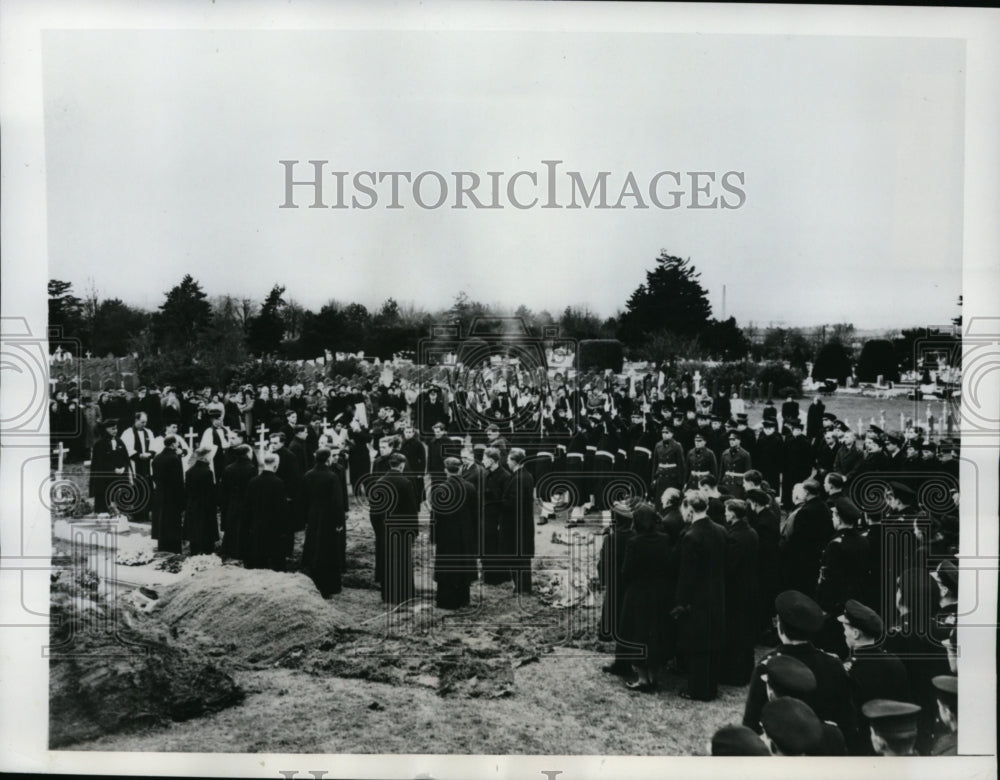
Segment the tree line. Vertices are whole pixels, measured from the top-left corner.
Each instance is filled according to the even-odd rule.
[[[53,279],[48,284],[49,325],[60,335],[49,342],[53,350],[71,340],[80,352],[98,356],[134,354],[156,373],[174,373],[178,382],[193,365],[240,363],[255,357],[312,359],[329,352],[360,352],[383,359],[410,352],[440,324],[454,326],[467,336],[475,320],[479,335],[511,335],[512,323],[523,323],[528,335],[540,337],[554,327],[562,340],[620,339],[629,358],[661,365],[681,360],[779,361],[804,374],[808,363],[813,362],[813,378],[845,380],[855,369],[861,381],[872,381],[879,375],[890,381],[898,379],[901,372],[918,368],[915,346],[923,339],[954,340],[951,334],[913,327],[858,345],[853,325],[844,323],[811,329],[738,325],[735,318],[714,319],[707,293],[692,262],[663,252],[616,316],[602,319],[585,305],[569,305],[560,314],[476,301],[460,291],[448,309],[431,311],[388,298],[373,312],[361,303],[330,300],[317,311],[308,310],[286,295],[286,288],[276,282],[261,301],[224,295],[211,298],[190,274],[167,292],[157,311],[145,311],[116,298],[102,299],[93,284],[82,299],[74,294],[71,282]]]

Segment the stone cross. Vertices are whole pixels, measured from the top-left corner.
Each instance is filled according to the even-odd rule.
[[[68,452],[68,449],[64,448],[63,443],[60,441],[57,448],[52,453],[58,455],[58,464],[57,466],[56,475],[61,475],[63,470],[64,455]]]
[[[269,432],[269,428],[268,430],[263,423],[257,429],[260,435],[259,444],[259,448],[261,455],[263,455],[266,442],[266,436]]]
[[[188,440],[189,448],[192,453],[195,451],[194,442],[195,437],[196,439],[196,434],[193,427],[189,427],[189,431],[184,438]]]

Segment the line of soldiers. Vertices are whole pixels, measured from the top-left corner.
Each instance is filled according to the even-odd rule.
[[[851,430],[831,416],[822,416],[820,434],[809,443],[797,418],[787,420],[788,435],[779,437],[774,420],[764,420],[759,435],[742,438],[736,425],[729,426],[729,452],[738,469],[716,468],[703,452],[706,434],[696,430],[687,458],[671,426],[664,426],[660,443],[639,452],[643,474],[648,459],[653,469],[646,501],[613,504],[613,523],[602,549],[600,574],[606,589],[601,638],[615,641],[615,660],[604,670],[626,678],[631,689],[652,690],[664,669],[687,674],[683,697],[714,699],[717,684],[749,685],[743,728],[755,735],[748,750],[761,751],[760,733],[767,734],[769,753],[825,755],[905,754],[905,741],[922,756],[954,750],[957,719],[947,692],[956,673],[958,486],[954,446],[941,447],[943,458],[919,456],[919,467],[906,468],[905,450],[916,449],[917,432],[896,436],[871,426],[860,449]],[[798,687],[781,683],[787,662],[777,664],[778,685],[769,691],[771,658],[791,657],[810,668]],[[768,479],[757,467],[775,444],[783,459]],[[760,665],[753,664],[756,644],[777,645]],[[804,748],[785,734],[819,734]],[[739,729],[723,733],[723,740],[747,735]],[[769,709],[768,700],[797,699]],[[818,717],[816,729],[803,724]]]

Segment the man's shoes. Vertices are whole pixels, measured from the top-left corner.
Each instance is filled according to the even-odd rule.
[[[627,667],[620,664],[611,663],[603,666],[601,670],[602,672],[624,677],[630,675],[630,671]]]

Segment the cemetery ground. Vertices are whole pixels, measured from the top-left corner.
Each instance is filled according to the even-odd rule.
[[[242,569],[240,565],[190,559],[182,569],[178,557],[160,554],[144,566],[115,566],[112,585],[102,588],[94,582],[107,572],[105,552],[92,545],[70,545],[62,525],[54,542],[53,619],[77,619],[77,633],[50,660],[50,745],[56,750],[335,753],[572,754],[681,755],[702,753],[713,730],[741,718],[745,689],[723,687],[718,701],[701,705],[678,697],[683,678],[665,672],[659,691],[648,695],[627,690],[620,679],[600,672],[610,660],[611,645],[596,641],[602,593],[591,589],[602,526],[598,515],[572,530],[560,519],[537,528],[534,595],[517,598],[511,585],[476,587],[470,608],[454,611],[436,609],[426,576],[430,547],[425,539],[416,543],[417,582],[425,598],[388,616],[372,580],[373,538],[366,509],[358,504],[348,514],[348,571],[343,592],[324,601],[304,574]],[[81,614],[108,610],[118,601],[114,626],[80,620]],[[140,581],[160,595],[154,608],[135,591]]]
[[[374,540],[365,504],[352,500],[347,526],[348,546],[344,591],[324,601],[305,574],[249,570],[209,555],[192,558],[152,553],[147,526],[131,523],[124,533],[106,534],[90,522],[54,519],[50,680],[50,746],[54,749],[113,751],[344,753],[700,755],[717,727],[740,721],[746,688],[723,687],[714,703],[689,702],[678,696],[684,678],[665,670],[656,693],[627,691],[620,679],[600,672],[613,647],[596,639],[602,594],[592,581],[601,540],[601,515],[589,515],[585,526],[567,529],[564,516],[536,528],[535,592],[530,596],[516,597],[511,586],[475,586],[472,606],[455,612],[434,607],[430,569],[432,550],[424,532],[414,547],[419,597],[415,604],[387,613],[372,578]],[[913,401],[842,397],[827,399],[827,408],[855,425],[885,411],[889,429],[897,428],[900,414],[913,415]],[[86,491],[86,468],[71,463],[63,476]]]

